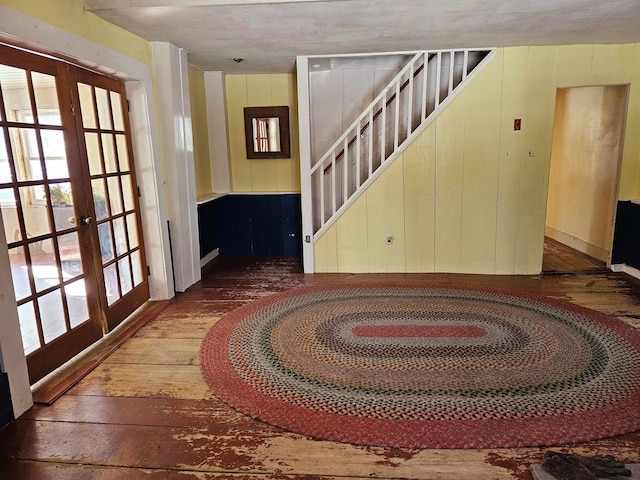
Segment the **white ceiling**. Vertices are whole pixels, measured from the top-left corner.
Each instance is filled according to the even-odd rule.
[[[105,19],[151,41],[167,41],[187,50],[190,63],[204,70],[224,71],[230,73],[293,72],[296,55],[321,55],[459,48],[590,43],[621,43],[640,42],[640,0],[234,0],[85,0],[85,8]],[[234,62],[233,58],[243,58],[241,63]]]

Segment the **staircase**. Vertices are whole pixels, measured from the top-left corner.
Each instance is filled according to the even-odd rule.
[[[424,51],[416,53],[408,63],[334,143],[311,167],[311,186],[313,206],[313,237],[317,239],[382,172],[438,114],[471,79],[496,53],[493,49],[471,50]]]

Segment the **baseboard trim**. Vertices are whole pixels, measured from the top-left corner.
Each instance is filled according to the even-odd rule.
[[[609,251],[573,236],[548,226],[545,226],[545,235],[555,240],[576,250],[606,263],[609,259]]]
[[[640,280],[640,270],[630,266],[626,264],[612,264],[610,268],[614,272],[618,272],[625,273],[635,278]]]
[[[200,265],[201,269],[205,267],[205,266],[219,255],[219,248],[216,248],[208,254],[203,257],[200,261]]]

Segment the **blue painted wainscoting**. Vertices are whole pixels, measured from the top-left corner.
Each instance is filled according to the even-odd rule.
[[[618,202],[614,234],[614,238],[612,256],[612,264],[624,264],[640,270],[640,204],[629,201]]]
[[[11,399],[9,386],[8,375],[4,372],[0,371],[0,428],[8,423],[14,419],[13,414],[13,409]]]
[[[200,258],[203,258],[218,247],[220,256],[236,255],[241,256],[300,256],[302,251],[301,226],[301,195],[295,194],[230,194],[198,205],[198,213],[200,248]]]

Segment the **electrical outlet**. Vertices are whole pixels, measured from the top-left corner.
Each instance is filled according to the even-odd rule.
[[[393,235],[389,234],[386,237],[386,244],[388,245],[392,245],[393,243]]]

